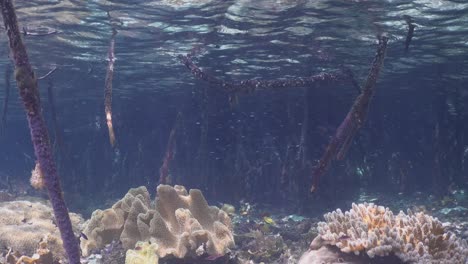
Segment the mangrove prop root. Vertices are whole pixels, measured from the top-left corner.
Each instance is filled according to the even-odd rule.
[[[171,130],[169,137],[163,162],[159,170],[159,184],[168,184],[168,178],[170,162],[173,160],[174,156],[176,141],[176,137],[175,137],[177,126],[177,121],[176,119],[176,123],[174,126]]]
[[[114,69],[115,56],[114,53],[115,41],[115,37],[117,33],[114,27],[112,30],[112,34],[108,51],[108,63],[105,84],[104,100],[106,120],[108,128],[110,143],[113,146],[115,146],[115,135],[113,127],[112,118],[112,85]]]
[[[159,170],[159,184],[169,184],[168,179],[169,171],[169,167],[171,162],[174,158],[175,154],[176,140],[176,134],[177,130],[180,125],[182,117],[182,112],[179,112],[176,117],[176,119],[169,136],[165,154],[162,165],[161,166]]]
[[[321,82],[331,82],[343,80],[349,80],[349,72],[344,72],[322,73],[308,77],[299,77],[290,79],[274,80],[264,80],[252,79],[235,82],[227,82],[211,75],[205,72],[195,64],[190,56],[178,55],[180,60],[190,71],[195,77],[216,86],[221,87],[230,93],[251,93],[259,89],[289,88],[292,87],[302,87],[309,86]]]
[[[55,100],[55,98],[53,90],[53,83],[51,79],[48,79],[48,84],[47,88],[48,96],[48,101],[50,106],[51,116],[52,121],[54,130],[54,136],[55,142],[54,146],[58,147],[60,153],[63,154],[63,139],[60,128],[58,123],[57,116]]]
[[[0,0],[0,6],[6,31],[8,36],[10,49],[15,67],[15,77],[19,91],[26,113],[30,129],[32,141],[36,157],[44,174],[44,178],[46,186],[53,209],[56,223],[60,231],[64,248],[68,256],[69,264],[76,264],[80,263],[80,250],[78,245],[78,241],[73,232],[67,207],[64,200],[55,162],[53,156],[47,129],[41,110],[39,92],[37,84],[37,80],[30,64],[27,52],[21,38],[21,33],[19,29],[16,14],[11,0]]]
[[[303,118],[301,130],[300,140],[298,150],[296,156],[296,160],[299,160],[301,165],[301,169],[305,168],[306,163],[307,153],[307,140],[309,121],[309,100],[311,91],[310,91],[312,87],[306,87],[306,89],[304,95],[304,101]]]
[[[0,120],[0,135],[6,128],[7,114],[8,110],[8,106],[10,91],[11,85],[10,87],[11,68],[7,66],[5,70],[5,95],[3,103],[1,119]]]
[[[334,159],[338,159],[340,160],[344,158],[348,149],[350,146],[354,137],[362,126],[366,119],[369,109],[370,102],[375,91],[375,85],[384,61],[388,39],[386,36],[379,37],[379,42],[376,55],[375,56],[368,76],[359,96],[355,100],[350,110],[343,121],[337,129],[335,134],[331,139],[324,153],[312,173],[313,175],[313,183],[311,189],[311,193],[316,190],[320,177],[325,174],[329,166]]]

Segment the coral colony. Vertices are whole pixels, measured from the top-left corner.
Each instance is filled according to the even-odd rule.
[[[135,249],[143,254],[147,254],[146,250],[147,244],[137,245],[139,241],[150,242],[155,245],[152,258],[160,258],[170,255],[180,258],[201,256],[205,254],[212,256],[225,255],[234,244],[231,220],[227,213],[213,206],[209,206],[199,190],[190,190],[189,194],[183,186],[177,186],[159,185],[157,189],[157,198],[154,208],[151,204],[149,193],[145,187],[131,189],[123,199],[119,201],[110,208],[103,211],[99,210],[95,211],[83,232],[89,239],[81,241],[81,247],[84,255],[89,255],[93,250],[102,248],[113,240],[120,240],[125,249]]]
[[[451,233],[445,231],[441,222],[435,218],[420,212],[415,214],[409,209],[407,214],[400,211],[396,216],[387,208],[373,204],[353,204],[351,210],[344,213],[339,209],[333,212],[323,215],[326,221],[318,223],[318,235],[311,244],[310,251],[304,254],[301,264],[307,263],[306,259],[317,257],[324,253],[319,253],[320,248],[329,245],[339,248],[343,253],[365,254],[371,258],[378,256],[383,257],[395,254],[403,263],[437,263],[441,264],[466,263],[468,252],[468,247],[466,241],[458,239]]]

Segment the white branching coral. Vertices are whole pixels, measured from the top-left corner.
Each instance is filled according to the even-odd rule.
[[[465,264],[468,259],[468,247],[466,241],[459,239],[453,234],[445,231],[443,225],[438,219],[423,213],[414,213],[408,210],[407,214],[400,211],[398,215],[394,215],[388,208],[365,203],[357,205],[353,203],[351,210],[344,213],[339,209],[333,212],[324,215],[326,222],[319,222],[318,227],[319,234],[311,245],[324,244],[333,245],[339,248],[342,252],[358,254],[365,251],[369,257],[380,256],[386,256],[393,253],[404,262],[415,263]]]

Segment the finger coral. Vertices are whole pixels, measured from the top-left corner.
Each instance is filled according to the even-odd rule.
[[[414,213],[408,210],[407,214],[400,211],[396,216],[387,208],[366,203],[357,205],[353,203],[351,211],[343,213],[340,209],[324,215],[325,221],[318,224],[319,234],[310,246],[318,248],[322,245],[332,245],[338,247],[342,252],[359,254],[364,251],[369,257],[395,255],[406,263],[438,263],[465,264],[468,259],[468,247],[466,241],[459,239],[452,233],[446,232],[442,224],[438,219],[423,213]]]
[[[178,258],[183,258],[188,255],[194,256],[203,254],[216,255],[225,255],[234,244],[231,220],[225,212],[213,206],[208,205],[200,190],[193,189],[189,192],[182,186],[159,185],[157,189],[157,196],[155,206],[151,203],[149,194],[145,187],[131,189],[123,199],[119,201],[111,208],[103,211],[99,210],[95,211],[84,230],[88,240],[83,240],[81,244],[83,255],[89,255],[94,249],[98,249],[114,240],[120,240],[125,249],[133,249],[138,241],[149,241],[157,246],[155,250],[157,255],[162,258],[167,255],[172,255]]]

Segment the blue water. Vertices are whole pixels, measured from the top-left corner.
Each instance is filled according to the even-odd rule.
[[[443,196],[468,186],[468,40],[468,4],[463,1],[433,0],[403,1],[306,1],[266,0],[208,1],[95,1],[43,1],[17,1],[18,18],[22,26],[32,33],[56,30],[56,34],[42,36],[28,35],[23,37],[38,77],[57,66],[57,71],[39,83],[43,108],[53,141],[57,142],[56,155],[65,195],[74,209],[85,211],[103,204],[106,200],[120,197],[131,187],[145,185],[154,191],[171,129],[177,121],[175,156],[170,165],[170,182],[204,190],[207,199],[234,203],[242,199],[283,205],[292,211],[301,211],[324,203],[332,209],[343,199],[350,201],[363,190],[407,194],[418,192]],[[196,64],[211,74],[229,82],[247,79],[274,79],[302,77],[347,66],[361,85],[365,81],[376,47],[376,35],[385,33],[390,39],[384,66],[378,80],[368,119],[354,140],[344,161],[334,162],[322,179],[317,194],[309,194],[313,169],[334,132],[345,116],[359,92],[349,83],[271,90],[260,90],[248,95],[239,95],[237,104],[230,103],[226,92],[194,77],[176,57],[196,50]],[[6,123],[0,138],[0,188],[7,188],[10,181],[15,192],[35,193],[26,186],[35,161],[26,120],[13,79],[11,85]],[[117,143],[115,148],[109,144],[104,111],[104,83],[112,25],[118,30],[115,41],[115,72],[113,80],[113,117]],[[0,32],[0,106],[5,102],[5,70],[12,67],[5,34]],[[411,16],[416,26],[414,36],[406,53],[404,45],[408,29],[404,17]],[[46,90],[51,85],[56,104],[51,104]],[[301,145],[301,134],[305,123],[306,141]],[[55,125],[52,116],[52,106],[56,113]],[[304,155],[299,151],[304,146]]]

